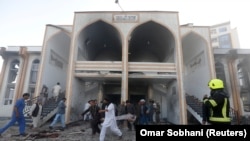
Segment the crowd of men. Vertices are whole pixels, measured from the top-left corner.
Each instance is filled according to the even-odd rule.
[[[130,100],[127,100],[119,105],[118,106],[113,103],[108,98],[104,98],[101,105],[98,105],[98,104],[97,100],[89,100],[88,103],[90,104],[86,110],[86,107],[84,111],[81,115],[85,120],[86,114],[90,114],[91,119],[89,119],[92,130],[92,136],[96,136],[96,133],[100,134],[100,141],[104,140],[106,132],[107,129],[111,130],[115,135],[119,136],[119,139],[123,138],[122,137],[121,129],[120,131],[121,126],[127,125],[128,131],[131,131],[136,128],[136,125],[140,125],[155,124],[160,122],[159,113],[160,115],[160,107],[159,103],[156,103],[152,100],[150,100],[148,105],[146,105],[146,100],[142,99],[135,105],[130,102]]]
[[[130,131],[138,125],[159,124],[160,122],[160,104],[153,100],[149,100],[149,103],[146,103],[145,99],[142,99],[136,104],[131,103],[129,99],[124,102],[121,102],[121,105],[117,106],[108,98],[103,98],[102,105],[98,105],[97,100],[88,100],[89,107],[84,109],[84,112],[80,114],[84,118],[86,114],[90,114],[90,123],[92,130],[92,137],[97,133],[101,135],[99,137],[100,141],[104,141],[107,129],[111,130],[111,131],[121,139],[122,139],[122,133],[118,125],[127,125],[128,131]],[[203,124],[222,125],[231,125],[231,120],[229,115],[230,107],[229,98],[228,94],[224,90],[224,84],[222,80],[218,79],[213,79],[209,81],[208,85],[210,89],[210,96],[205,96],[203,100]],[[16,101],[11,119],[4,127],[0,128],[0,135],[11,126],[18,122],[19,124],[19,128],[20,136],[26,136],[25,129],[25,119],[23,111],[25,106],[25,100],[29,99],[30,95],[29,93],[24,93],[22,98],[21,98]],[[58,105],[58,110],[52,122],[48,128],[53,129],[54,125],[60,120],[62,125],[62,130],[66,129],[65,120],[66,98],[62,98]],[[34,121],[38,113],[41,114],[41,111],[35,110],[37,105],[37,109],[41,109],[42,100],[40,100],[33,106],[30,114],[32,115]],[[37,122],[33,122],[35,127],[37,127]],[[37,111],[34,115],[33,111]]]

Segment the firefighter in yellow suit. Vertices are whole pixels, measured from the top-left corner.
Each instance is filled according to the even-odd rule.
[[[208,85],[211,91],[210,92],[210,98],[205,102],[205,106],[207,106],[210,110],[209,121],[211,125],[215,125],[220,124],[229,125],[231,124],[231,120],[229,116],[230,108],[230,104],[228,95],[225,91],[224,93],[224,85],[222,80],[218,79],[213,79],[209,81]]]

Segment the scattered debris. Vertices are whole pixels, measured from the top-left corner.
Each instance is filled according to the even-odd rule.
[[[47,138],[55,138],[59,137],[60,134],[57,132],[53,132],[44,130],[37,133],[34,133],[30,134],[27,136],[26,136],[24,140],[26,139],[35,140],[33,139]]]
[[[76,131],[78,132],[73,132],[67,134],[80,134],[84,132],[80,131]]]
[[[11,135],[11,137],[26,137],[30,135],[31,134],[24,135],[26,136],[18,134],[13,134],[15,135]]]
[[[35,136],[36,139],[41,138],[57,138],[59,135],[59,133],[55,132],[57,133],[43,133],[31,134],[30,137],[34,138]]]
[[[27,129],[26,133],[30,134],[26,136],[21,136],[18,134],[19,130],[18,126],[14,126],[8,130],[0,137],[0,141],[93,141],[98,140],[99,136],[97,133],[95,136],[92,136],[92,131],[91,126],[89,121],[79,121],[73,122],[69,124],[66,124],[66,127],[63,132],[61,129],[60,131],[61,127],[59,123],[58,126],[54,126],[53,129],[49,129],[50,122],[42,126],[35,129],[33,129],[27,128]],[[135,141],[135,132],[128,132],[126,127],[121,127],[122,133],[123,131],[124,136],[123,140],[126,141]],[[113,134],[107,134],[106,139],[108,141],[116,141],[117,137],[112,135]],[[4,122],[0,120],[0,125],[5,124],[5,120]]]

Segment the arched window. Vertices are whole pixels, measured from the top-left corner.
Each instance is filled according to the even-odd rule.
[[[13,60],[10,65],[9,73],[8,78],[7,88],[4,99],[4,105],[11,105],[13,101],[13,100],[15,89],[18,73],[20,63],[19,60]]]
[[[30,84],[35,84],[37,79],[38,72],[40,61],[37,59],[32,62],[30,77]]]
[[[18,75],[19,65],[19,61],[17,60],[16,60],[12,61],[12,63],[10,64],[10,68],[8,80],[8,83],[16,83],[17,75]]]
[[[38,71],[40,63],[40,60],[37,59],[33,61],[31,67],[30,73],[29,86],[30,99],[33,99],[34,97],[35,87],[35,83],[36,85],[37,79]]]

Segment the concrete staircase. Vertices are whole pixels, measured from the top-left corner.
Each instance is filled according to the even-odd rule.
[[[196,118],[197,121],[198,119],[199,123],[202,123],[202,101],[195,97],[190,95],[186,95],[187,110]]]
[[[202,101],[200,100],[194,96],[186,94],[186,97],[187,109],[201,124],[202,122]],[[231,124],[233,125],[237,125],[239,124],[241,125],[246,124],[244,125],[249,124],[250,124],[250,117],[238,117],[238,115],[237,111],[236,111],[232,108],[230,108],[230,112],[231,122],[232,120]]]
[[[41,115],[41,119],[39,125],[40,126],[41,126],[47,122],[49,120],[56,114],[57,110],[57,108],[59,101],[55,102],[55,100],[53,99],[48,100],[43,106],[43,109]]]
[[[202,101],[195,97],[190,95],[186,95],[186,101],[189,107],[190,106],[198,115],[202,115]]]
[[[49,99],[44,103],[41,115],[41,117],[38,127],[43,125],[48,121],[56,114],[57,110],[58,102],[59,104],[60,100],[64,97],[64,94],[63,93],[59,95],[58,101],[56,101],[52,98]],[[27,104],[25,109],[25,113],[26,123],[29,127],[30,126],[32,125],[32,118],[27,115],[28,112],[29,114],[30,109],[32,104]],[[32,103],[36,102],[35,101],[34,99]]]

